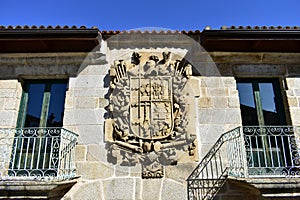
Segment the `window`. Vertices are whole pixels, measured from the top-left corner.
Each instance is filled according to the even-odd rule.
[[[17,127],[21,128],[28,127],[63,127],[63,113],[64,109],[65,97],[67,85],[67,80],[39,80],[37,81],[25,81],[23,89],[22,101],[21,102],[20,110]]]
[[[242,117],[242,122],[244,126],[255,125],[286,125],[286,120],[283,103],[280,84],[278,79],[237,79],[237,88],[239,92],[240,104],[241,111]]]
[[[66,90],[67,88],[67,80],[29,80],[24,82],[23,87],[23,92],[20,106],[20,110],[17,123],[18,128],[16,132],[12,152],[9,174],[12,176],[30,176],[37,175],[35,176],[53,175],[57,173],[58,163],[58,157],[60,142],[61,127],[63,126],[63,116]]]
[[[237,79],[237,88],[239,93],[241,114],[244,132],[245,143],[249,169],[250,174],[276,173],[280,174],[284,168],[290,167],[294,165],[292,153],[295,150],[291,141],[294,141],[293,130],[286,126],[287,123],[279,79]]]

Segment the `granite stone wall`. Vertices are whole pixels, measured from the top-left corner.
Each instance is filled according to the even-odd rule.
[[[197,160],[180,163],[164,167],[164,177],[159,179],[142,179],[141,174],[142,167],[139,163],[134,166],[122,166],[111,161],[108,155],[104,129],[107,112],[109,89],[109,71],[111,58],[121,56],[127,52],[140,51],[136,48],[115,50],[111,51],[103,40],[101,46],[89,55],[83,53],[71,54],[36,54],[0,57],[1,74],[0,87],[0,128],[10,128],[16,126],[21,97],[22,89],[20,80],[28,78],[70,78],[65,102],[64,127],[78,134],[79,138],[76,148],[76,164],[78,181],[64,197],[64,199],[176,199],[187,199],[186,179],[221,134],[242,125],[239,104],[239,100],[235,77],[280,77],[286,84],[284,89],[292,125],[299,125],[300,111],[299,107],[300,99],[300,86],[299,71],[290,60],[285,64],[286,59],[292,59],[297,64],[299,55],[294,53],[292,57],[284,57],[278,58],[278,54],[264,53],[248,53],[243,54],[235,53],[214,52],[210,53],[218,69],[210,73],[200,68],[213,60],[207,60],[203,63],[199,57],[193,59],[193,64],[201,74],[197,74],[192,78],[197,80],[192,87],[198,87],[199,94],[194,96],[197,107],[195,111],[198,125],[197,129],[198,149]],[[171,50],[178,54],[184,54],[184,49],[173,48],[169,47],[159,51]],[[257,198],[258,192],[253,189],[253,198]],[[7,77],[1,71],[4,67],[7,71]],[[231,191],[234,186],[226,185]],[[234,191],[241,191],[235,187]],[[241,196],[237,195],[237,199]]]

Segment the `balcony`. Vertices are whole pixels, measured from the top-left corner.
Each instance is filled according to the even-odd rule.
[[[283,178],[300,177],[300,158],[299,154],[300,150],[300,127],[284,126],[249,126],[245,127],[239,127],[224,134],[220,137],[200,163],[192,173],[187,180],[188,184],[188,195],[189,199],[212,199],[220,189],[226,181],[228,177],[240,178],[244,180],[268,178]]]
[[[11,129],[0,129],[0,181],[19,180],[29,181],[32,180],[66,180],[75,177],[75,148],[78,135],[63,128],[54,128],[33,128]]]

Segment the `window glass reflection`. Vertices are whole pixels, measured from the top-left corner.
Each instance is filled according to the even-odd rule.
[[[276,102],[275,99],[274,87],[273,83],[259,83],[260,98],[262,106],[263,115],[264,117],[265,125],[279,125],[280,123],[279,118],[279,114],[277,111],[276,107],[276,103],[280,103],[278,102]]]
[[[63,117],[65,98],[66,88],[66,84],[62,83],[58,83],[56,84],[52,84],[51,87],[51,93],[50,102],[47,120],[47,127],[62,127],[63,123]]]
[[[27,106],[26,117],[24,127],[38,127],[40,122],[42,105],[43,103],[43,96],[45,88],[45,84],[28,84],[27,88],[28,90],[28,102]]]
[[[24,127],[37,127],[41,126],[54,127],[63,127],[63,117],[65,98],[66,91],[67,85],[67,80],[46,80],[44,81],[31,81],[25,82],[25,91],[24,89],[25,96],[23,104],[26,108],[25,113],[25,117],[23,114],[20,121],[24,122]]]
[[[237,86],[237,88],[239,92],[240,103],[241,113],[243,121],[242,120],[243,125],[256,125],[258,124],[256,107],[255,104],[253,89],[252,83],[238,83]]]

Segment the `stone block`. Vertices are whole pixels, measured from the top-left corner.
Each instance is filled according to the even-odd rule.
[[[212,100],[210,99],[212,98],[206,97],[203,97],[199,98],[199,104],[198,102],[199,108],[211,108],[213,104]]]
[[[182,184],[185,184],[188,177],[195,168],[197,165],[197,163],[195,162],[193,163],[179,163],[175,166],[166,166],[165,169],[165,178],[176,180],[178,182]]]
[[[76,107],[74,108],[79,109],[94,109],[98,107],[97,104],[98,106],[97,98],[93,97],[77,97],[76,100],[76,105],[75,103]]]
[[[98,104],[99,108],[104,108],[109,105],[109,101],[106,99],[102,97],[100,98],[98,98]]]
[[[211,52],[210,54],[215,62],[218,63],[229,63],[227,62],[236,63],[246,63],[261,62],[262,53],[251,53],[227,52]]]
[[[299,54],[297,53],[277,53],[271,52],[273,53],[263,53],[262,60],[262,62],[267,63],[285,63],[283,64],[289,63],[293,63],[295,66],[295,63],[299,64]]]
[[[234,77],[222,77],[221,81],[221,85],[225,86],[226,87],[235,87],[236,86],[236,82]]]
[[[286,85],[287,83],[288,88],[294,88],[296,84],[297,87],[297,84],[295,83],[297,79],[295,78],[290,78],[288,77],[284,80],[286,80]]]
[[[200,134],[198,139],[199,141],[199,148],[201,148],[203,144],[214,144],[219,137],[224,133],[224,125],[214,124],[204,124],[206,125],[201,125],[199,128],[199,134]]]
[[[99,109],[77,109],[73,111],[74,120],[76,124],[81,125],[92,125],[99,124],[99,123],[101,120],[101,119],[98,118],[103,118],[104,113],[101,113],[105,111],[103,111]],[[102,120],[102,124],[103,124],[103,120]]]
[[[226,113],[227,109],[217,108],[215,108],[211,110],[211,123],[216,124],[224,124],[226,116]]]
[[[75,88],[98,88],[102,86],[103,84],[103,77],[98,75],[80,75],[74,80],[72,80],[72,84],[71,86]]]
[[[0,98],[0,110],[4,110],[5,99],[7,98]]]
[[[228,96],[233,97],[239,97],[238,90],[237,91],[236,87],[229,87],[227,88],[228,92]]]
[[[161,195],[161,199],[168,200],[180,200],[187,199],[187,193],[186,188],[187,188],[186,184],[181,184],[172,180],[165,179],[163,183]]]
[[[221,86],[222,86],[221,83],[221,77],[202,77],[201,80],[201,85],[202,87],[206,86],[207,87],[212,88],[216,87],[217,88]]]
[[[202,144],[199,151],[200,152],[202,153],[199,153],[199,157],[200,161],[203,159],[210,150],[214,144]]]
[[[287,91],[286,89],[286,94],[288,97],[291,96],[295,96],[293,89],[288,89]]]
[[[211,123],[212,119],[212,109],[208,108],[203,108],[198,110],[200,111],[198,112],[199,116],[199,122],[200,124],[204,124]]]
[[[119,177],[129,176],[130,170],[131,169],[127,166],[123,166],[117,165],[115,167],[115,174],[118,178]]]
[[[199,135],[197,136],[200,136],[196,139],[198,140],[200,144],[207,143],[206,140],[207,139],[202,136],[207,135],[209,130],[210,124],[202,124],[202,125],[198,127]]]
[[[74,104],[75,100],[72,92],[70,91],[66,91],[65,104],[65,109],[74,109]]]
[[[203,97],[208,97],[207,88],[208,87],[200,87],[200,96]]]
[[[298,108],[290,108],[291,120],[293,125],[295,126],[299,126],[300,124],[300,109]]]
[[[91,161],[87,162],[77,161],[76,164],[76,174],[80,176],[84,179],[88,179],[90,180],[104,178],[110,177],[114,175],[114,169],[113,165],[112,165],[105,163],[95,161]]]
[[[102,108],[97,108],[99,109],[95,109],[95,112],[97,123],[98,124],[104,125],[105,119],[107,118],[107,114],[108,114],[107,110],[106,110]]]
[[[0,87],[1,91],[3,89],[13,89],[17,88],[18,82],[18,80],[0,80]]]
[[[0,126],[5,127],[3,126],[8,127],[15,127],[17,119],[17,111],[11,111],[13,110],[8,111],[8,110],[3,111],[4,110],[0,111]]]
[[[161,179],[142,179],[142,199],[144,200],[148,200],[161,199],[161,190],[163,182],[163,180]]]
[[[86,160],[87,148],[85,145],[76,145],[76,159],[74,160],[79,161],[84,161]]]
[[[300,89],[294,89],[294,95],[298,97],[300,97]]]
[[[213,104],[214,108],[227,108],[228,106],[228,98],[226,97],[213,97],[212,100],[213,100]]]
[[[138,165],[132,166],[130,168],[130,176],[135,177],[141,177],[142,168],[141,164],[136,164]]]
[[[77,134],[79,134],[78,144],[98,144],[103,142],[103,126],[101,125],[78,125],[77,128]]]
[[[5,100],[4,109],[7,110],[14,110],[18,111],[19,109],[20,102],[20,98],[6,98]]]
[[[1,89],[0,92],[0,98],[15,98],[19,97],[18,93],[17,93],[16,89]]]
[[[98,88],[69,88],[71,89],[67,92],[70,92],[70,95],[74,96],[75,98],[80,97],[94,97],[96,98],[103,97],[108,93],[108,89],[107,89],[100,87]]]
[[[234,73],[238,75],[247,76],[254,76],[259,77],[259,76],[263,77],[268,76],[275,76],[284,75],[286,72],[284,65],[270,64],[244,64],[240,65],[235,65],[233,68]]]
[[[98,180],[96,181],[92,181],[85,183],[80,182],[73,186],[69,192],[61,199],[63,200],[70,200],[68,199],[77,200],[88,200],[103,199],[103,189],[102,182]]]
[[[87,161],[98,161],[107,162],[107,150],[105,149],[105,145],[103,144],[104,145],[96,144],[89,144],[87,147],[87,158],[86,156]]]
[[[240,108],[240,102],[238,97],[228,97],[228,107],[231,108]]]
[[[188,89],[186,90],[191,91],[191,95],[196,96],[194,97],[198,97],[200,96],[200,92],[199,87],[201,81],[197,78],[191,77],[192,78],[188,79],[188,81],[185,87],[185,89]]]
[[[75,123],[75,118],[74,116],[76,111],[75,110],[71,110],[65,109],[64,113],[63,122],[64,126],[73,126],[77,123]]]
[[[288,102],[288,106],[291,107],[298,107],[299,105],[299,103],[296,97],[289,97],[287,98]]]
[[[215,88],[217,87],[210,87],[207,89],[208,93],[209,96],[212,97],[218,96],[219,97],[224,97],[228,96],[228,89],[223,86],[224,87]]]
[[[241,125],[242,120],[241,119],[241,112],[239,108],[233,108],[231,109],[226,109],[225,122],[227,124],[237,124],[237,126]]]
[[[135,186],[134,179],[132,178],[118,178],[116,179],[110,179],[103,181],[103,183],[105,198],[107,200],[132,200],[135,195]]]
[[[66,126],[64,124],[64,127],[62,127],[72,132],[77,133],[78,131],[77,132],[77,127],[73,125],[72,127],[72,125]]]
[[[142,200],[142,191],[141,178],[136,178],[134,179],[135,183],[135,199],[138,200]]]
[[[109,65],[89,65],[83,69],[80,73],[80,75],[103,75],[107,74],[109,69]]]

